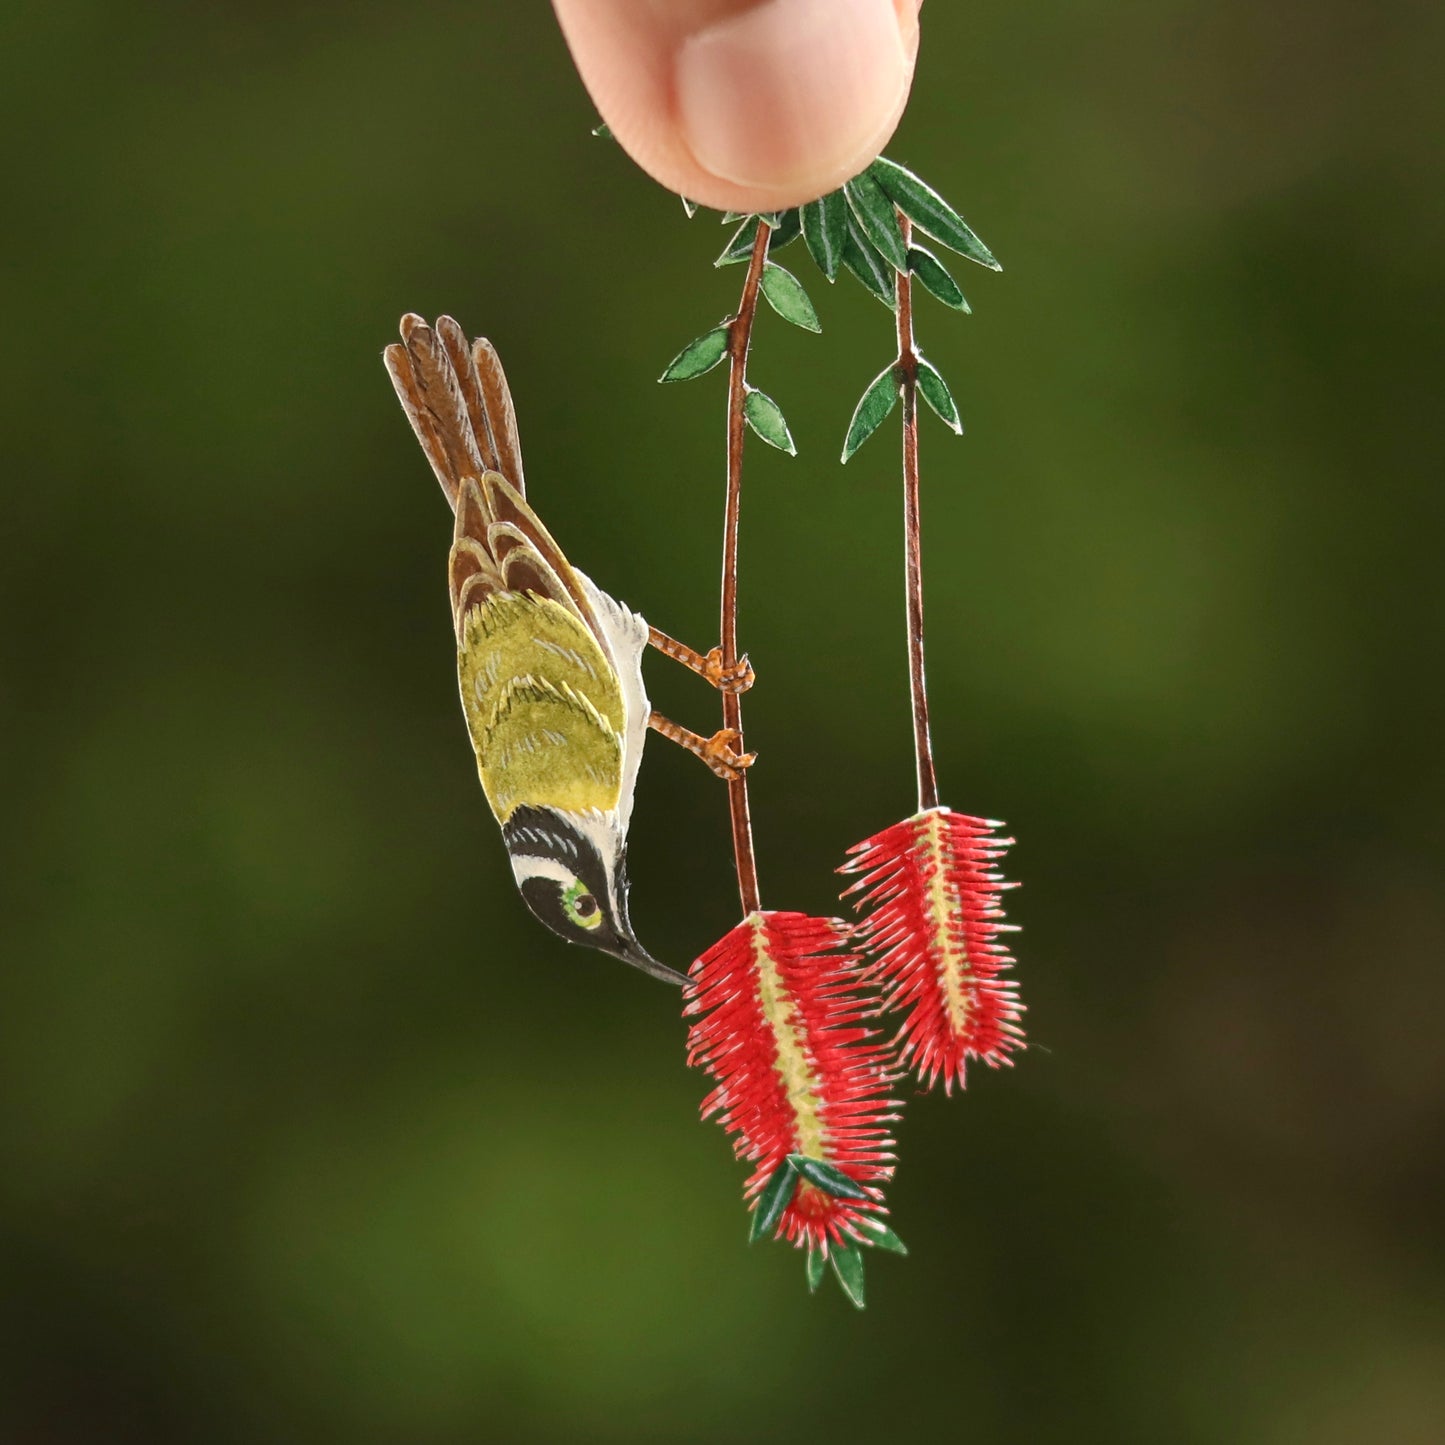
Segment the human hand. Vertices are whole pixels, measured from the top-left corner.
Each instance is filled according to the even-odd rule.
[[[751,213],[792,207],[831,191],[869,165],[891,137],[908,99],[917,51],[921,0],[552,0],[586,88],[614,136],[636,163],[668,189],[713,208]]]

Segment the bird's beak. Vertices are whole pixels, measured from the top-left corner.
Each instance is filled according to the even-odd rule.
[[[688,981],[685,975],[660,962],[649,955],[636,940],[628,938],[624,940],[621,947],[616,951],[616,956],[653,977],[678,986],[685,986]]]

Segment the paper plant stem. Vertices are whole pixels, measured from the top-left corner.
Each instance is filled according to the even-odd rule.
[[[728,338],[729,372],[727,439],[727,480],[721,592],[721,647],[723,668],[732,669],[738,663],[737,624],[738,587],[737,566],[743,454],[746,432],[744,408],[747,393],[746,366],[760,283],[771,231],[766,222],[759,220],[737,315],[730,324]],[[747,780],[744,774],[728,784],[734,856],[743,916],[756,912],[760,906],[757,870],[751,829]],[[737,751],[744,752],[740,695],[726,692],[722,695],[723,727],[737,730]]]
[[[923,605],[919,485],[917,392],[918,358],[914,345],[912,315],[912,274],[906,269],[897,273],[897,309],[898,367],[902,404],[902,450],[904,493],[905,560],[909,670],[916,762],[919,811],[938,807],[939,795],[930,732],[924,661]],[[911,221],[899,210],[898,217],[906,250],[911,238]]]

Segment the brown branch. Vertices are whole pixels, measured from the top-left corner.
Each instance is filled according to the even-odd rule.
[[[939,795],[930,733],[924,662],[923,605],[919,492],[917,389],[918,357],[913,338],[911,273],[905,269],[897,275],[897,304],[898,372],[902,392],[905,559],[909,669],[919,804],[920,811],[938,807]],[[906,250],[911,237],[911,222],[900,210],[897,214]]]
[[[721,648],[723,669],[735,669],[739,659],[737,640],[737,565],[743,453],[745,438],[746,365],[759,288],[771,230],[765,221],[759,219],[739,308],[729,327],[728,352],[730,362],[727,433],[727,480],[721,592]],[[759,888],[750,819],[747,778],[743,775],[729,781],[728,788],[734,854],[741,905],[744,916],[759,910]],[[722,697],[723,727],[737,731],[737,751],[743,752],[741,698],[736,692],[725,692]]]

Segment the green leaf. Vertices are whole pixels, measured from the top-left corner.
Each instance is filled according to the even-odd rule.
[[[768,217],[750,216],[745,218],[714,264],[720,267],[750,260],[758,220],[768,224]],[[770,225],[768,244],[768,254],[791,243],[801,232],[801,222],[798,214],[796,210],[777,214],[782,218],[774,225]]]
[[[790,455],[796,455],[796,448],[783,415],[777,404],[763,392],[750,388],[744,401],[744,417],[751,428],[762,440]]]
[[[859,401],[849,425],[841,459],[845,464],[858,449],[889,415],[897,401],[899,393],[899,383],[895,364],[890,363],[868,386]]]
[[[845,218],[846,232],[842,256],[844,264],[864,287],[891,309],[895,308],[894,273],[863,232],[850,209]]]
[[[757,218],[763,221],[771,228],[777,228],[783,212],[771,212],[757,213]]]
[[[790,244],[801,235],[801,212],[796,208],[783,213],[779,222],[773,229],[769,242],[769,254]]]
[[[921,355],[918,359],[917,387],[931,408],[956,434],[962,434],[963,426],[958,410],[950,391],[941,374]]]
[[[816,265],[830,283],[835,281],[842,256],[847,230],[848,211],[846,198],[841,191],[835,191],[818,200],[809,203],[801,209],[801,226],[807,247]]]
[[[797,1177],[790,1164],[786,1160],[777,1169],[758,1198],[754,1207],[749,1236],[750,1243],[774,1233],[784,1212],[791,1201],[797,1185]]]
[[[870,1196],[837,1167],[824,1161],[798,1154],[788,1155],[788,1161],[798,1175],[826,1193],[835,1197],[862,1200]]]
[[[683,208],[688,219],[692,219],[695,215],[698,209],[698,203],[684,196],[680,198]]]
[[[806,1276],[810,1293],[815,1293],[823,1278],[827,1267],[827,1259],[820,1249],[810,1247],[806,1259]]]
[[[920,228],[949,248],[992,270],[1001,271],[1002,267],[983,243],[952,207],[935,191],[918,177],[893,161],[880,157],[868,171],[889,198]]]
[[[683,381],[703,375],[718,365],[727,353],[729,327],[725,324],[714,328],[693,340],[673,359],[659,379],[663,382]]]
[[[600,122],[592,129],[591,133],[594,137],[613,139],[613,134],[605,122]]]
[[[864,1264],[862,1254],[858,1247],[853,1245],[843,1246],[833,1245],[830,1250],[830,1258],[834,1272],[846,1296],[859,1309],[865,1308],[864,1277]]]
[[[863,1222],[868,1243],[878,1248],[903,1256],[909,1255],[908,1249],[894,1231],[881,1221],[873,1217],[868,1217]]]
[[[761,281],[761,289],[772,308],[787,321],[805,330],[820,332],[821,326],[815,309],[804,288],[792,273],[771,261],[765,265]]]
[[[938,259],[924,247],[910,246],[908,253],[909,270],[926,289],[944,304],[970,314],[971,308],[956,281]]]
[[[893,202],[875,178],[867,171],[847,183],[844,188],[848,205],[864,232],[885,260],[897,271],[904,271],[907,265],[905,245]]]
[[[757,217],[749,216],[744,218],[715,262],[715,268],[749,260],[755,239],[758,222]]]

